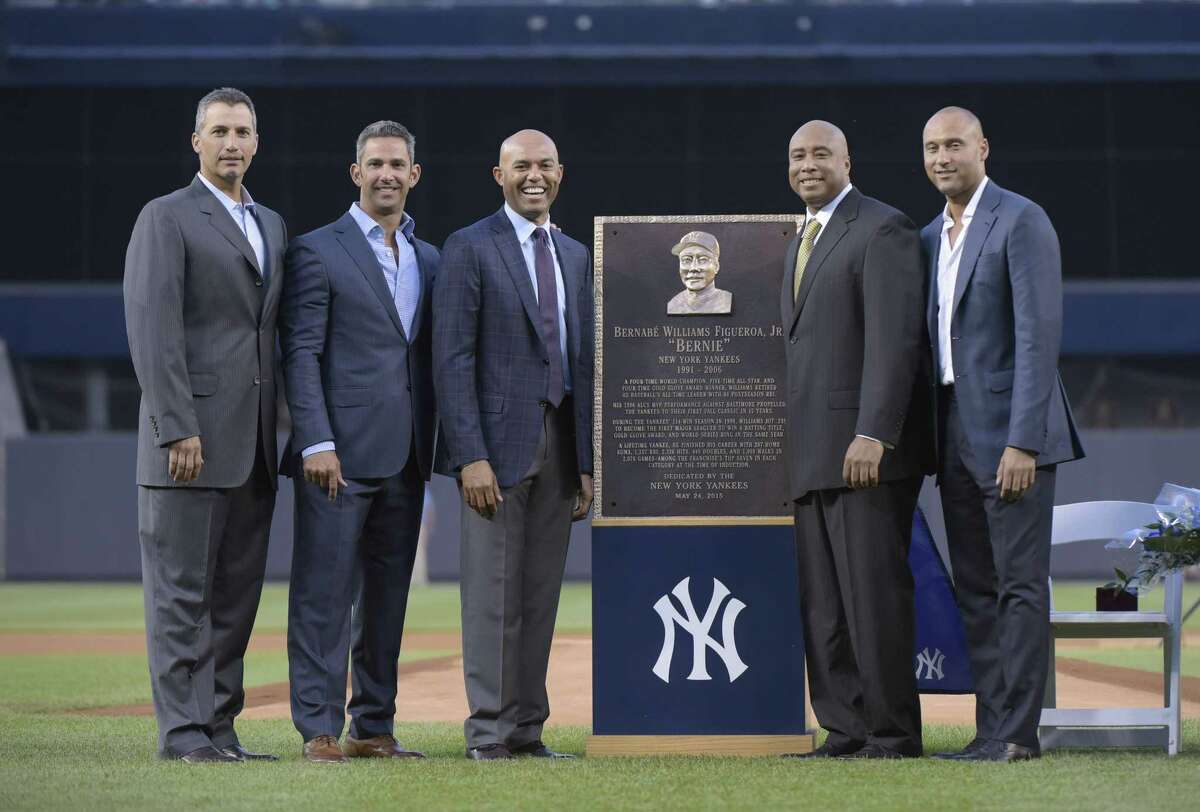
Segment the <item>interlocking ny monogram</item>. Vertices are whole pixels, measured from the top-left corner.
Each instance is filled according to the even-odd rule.
[[[749,668],[739,657],[736,647],[734,626],[739,614],[747,605],[733,597],[725,606],[722,621],[722,643],[718,642],[708,635],[717,614],[730,591],[722,582],[715,578],[713,593],[703,618],[699,618],[690,596],[689,584],[690,578],[685,577],[671,591],[683,608],[684,614],[680,614],[666,594],[660,597],[653,606],[664,624],[664,640],[662,649],[652,670],[663,682],[670,683],[670,667],[674,651],[676,624],[692,635],[693,651],[692,669],[687,680],[711,680],[706,664],[706,648],[713,648],[725,665],[731,683]]]
[[[943,666],[945,655],[937,648],[930,654],[928,647],[926,647],[916,655],[916,666],[915,675],[917,679],[930,679],[943,680]],[[924,670],[924,676],[921,675]]]

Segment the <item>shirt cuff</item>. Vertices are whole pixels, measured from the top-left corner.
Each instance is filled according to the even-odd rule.
[[[895,446],[867,435],[862,434],[858,434],[857,437],[860,437],[877,442],[884,448],[888,450],[894,450]]]
[[[332,441],[324,441],[305,448],[301,453],[302,458],[306,458],[316,453],[335,450],[335,443]]]

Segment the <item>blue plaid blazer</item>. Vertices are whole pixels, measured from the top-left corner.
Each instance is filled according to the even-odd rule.
[[[446,241],[434,290],[434,383],[441,426],[437,471],[455,476],[464,465],[480,459],[488,459],[502,488],[514,486],[531,466],[541,431],[549,374],[536,297],[514,229],[502,210],[451,235]],[[572,381],[576,449],[580,473],[592,473],[593,285],[589,253],[584,245],[554,230],[552,236],[562,270],[566,299],[567,357]]]

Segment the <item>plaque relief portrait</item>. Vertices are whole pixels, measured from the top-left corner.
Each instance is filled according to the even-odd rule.
[[[733,293],[716,287],[715,280],[720,268],[720,247],[715,235],[701,231],[692,231],[685,234],[670,251],[678,258],[679,274],[685,289],[670,299],[666,306],[668,315],[730,314],[732,310]]]

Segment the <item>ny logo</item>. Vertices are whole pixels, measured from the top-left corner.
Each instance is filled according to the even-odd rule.
[[[916,666],[915,675],[917,679],[930,679],[943,680],[943,663],[946,656],[936,647],[934,653],[930,654],[928,647],[926,647],[916,655]],[[924,676],[921,675],[924,670]]]
[[[721,605],[730,594],[728,588],[715,577],[712,597],[702,620],[698,615],[690,597],[689,584],[690,578],[685,577],[671,591],[683,608],[684,614],[680,614],[666,594],[660,597],[653,606],[663,622],[664,638],[662,649],[652,670],[663,682],[670,682],[670,666],[674,652],[676,624],[692,635],[693,661],[688,680],[711,680],[706,664],[707,648],[712,648],[724,663],[731,683],[749,668],[741,659],[736,648],[734,626],[739,614],[747,605],[733,597],[725,606],[721,625],[723,642],[719,643],[708,635]]]

